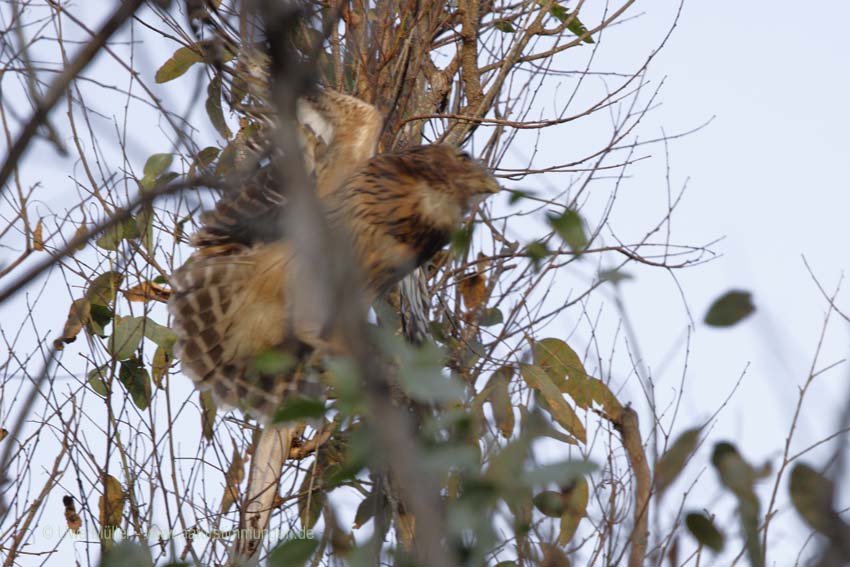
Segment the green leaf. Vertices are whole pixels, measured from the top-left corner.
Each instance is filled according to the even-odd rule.
[[[538,366],[523,364],[521,368],[521,375],[528,385],[540,392],[547,409],[554,419],[571,434],[583,443],[586,443],[586,430],[572,408],[565,400],[560,390],[555,386],[547,373]]]
[[[221,76],[217,74],[211,81],[207,89],[207,97],[205,105],[206,110],[211,122],[219,134],[226,140],[233,135],[226,122],[223,114],[221,98]]]
[[[143,177],[140,182],[140,185],[143,190],[150,190],[159,183],[166,184],[170,179],[161,177],[171,164],[173,159],[173,155],[169,153],[152,154],[147,160],[143,170]],[[175,176],[178,174],[172,174]]]
[[[715,445],[711,460],[717,471],[722,484],[730,490],[736,497],[738,501],[738,513],[749,559],[752,567],[764,567],[765,563],[762,551],[759,527],[761,521],[760,512],[760,503],[754,488],[754,482],[759,473],[747,462],[746,462],[733,444],[726,442],[720,442]]]
[[[609,282],[617,286],[620,282],[634,279],[634,276],[628,273],[615,269],[610,270],[603,270],[599,272],[598,277],[600,282]]]
[[[470,225],[458,229],[452,234],[450,248],[453,254],[457,258],[461,258],[466,256],[468,252],[471,243],[473,230],[474,225]]]
[[[566,547],[572,539],[581,521],[586,515],[587,506],[589,499],[589,484],[583,476],[565,490],[562,490],[562,494],[566,503],[566,509],[561,518],[558,545],[562,547]]]
[[[530,191],[519,190],[515,189],[510,189],[509,201],[509,204],[513,205],[519,201],[532,197],[534,197],[534,193]]]
[[[220,152],[219,148],[210,146],[205,148],[199,152],[196,156],[196,162],[199,167],[204,167],[212,163],[218,156]]]
[[[310,558],[317,549],[319,542],[313,539],[289,539],[280,545],[271,552],[268,563],[269,567],[299,567],[304,565]]]
[[[106,380],[108,376],[108,371],[111,365],[107,363],[90,371],[87,376],[87,381],[90,387],[98,394],[104,397],[108,396],[108,389],[106,384]]]
[[[594,472],[597,468],[595,464],[588,461],[578,460],[568,460],[560,462],[542,466],[535,469],[524,471],[521,475],[519,481],[527,487],[543,486],[552,483],[562,486],[568,486],[584,476]]]
[[[511,22],[505,21],[498,21],[494,23],[494,28],[504,33],[515,33],[515,29]]]
[[[152,154],[146,161],[143,171],[144,176],[147,177],[156,178],[166,170],[171,164],[173,159],[173,155],[169,153]]]
[[[126,540],[111,546],[107,546],[99,563],[99,567],[149,567],[154,564],[152,557],[148,548],[135,542]]]
[[[709,517],[703,513],[689,513],[686,517],[685,523],[688,529],[700,544],[710,548],[716,552],[721,552],[724,546],[725,539],[722,533],[717,528]]]
[[[515,419],[513,407],[509,391],[509,385],[513,372],[510,367],[504,366],[493,373],[485,389],[489,389],[488,400],[491,406],[497,427],[504,438],[508,439],[512,436],[515,425]]]
[[[298,396],[287,397],[275,413],[272,422],[275,423],[284,423],[319,418],[323,416],[326,410],[323,402],[319,400]]]
[[[589,378],[580,358],[574,350],[564,341],[556,338],[547,338],[535,342],[532,348],[533,362],[550,376],[555,383],[559,383],[566,378],[584,380]]]
[[[117,360],[126,360],[133,356],[143,337],[144,317],[124,317],[116,316],[112,335],[109,338],[107,345],[108,352]]]
[[[159,346],[170,351],[177,339],[176,333],[170,328],[157,323],[148,317],[139,318],[143,321],[144,336]]]
[[[751,314],[755,311],[755,307],[752,302],[752,297],[750,292],[739,290],[732,290],[715,300],[709,309],[705,317],[704,321],[708,326],[723,327],[728,327],[736,324]]]
[[[529,258],[532,261],[535,271],[539,271],[540,265],[545,258],[551,254],[546,244],[541,241],[535,241],[525,246],[525,253]]]
[[[90,334],[99,336],[103,338],[107,336],[104,331],[105,327],[111,323],[113,319],[113,311],[106,306],[92,303],[91,306],[90,318],[87,320],[86,325],[87,330]]]
[[[358,529],[367,523],[374,516],[376,505],[376,497],[374,491],[368,494],[360,503],[357,508],[353,524],[353,529]]]
[[[481,317],[479,321],[479,325],[483,327],[487,327],[503,323],[503,315],[501,311],[497,308],[493,307],[485,310]]]
[[[200,53],[195,49],[188,47],[181,47],[174,52],[174,54],[156,71],[155,78],[156,83],[165,83],[181,76],[194,64],[202,61],[203,59]]]
[[[132,359],[121,362],[119,373],[119,379],[130,394],[135,405],[141,410],[146,410],[150,404],[151,396],[151,382],[147,371],[139,359]]]
[[[567,29],[579,38],[588,31],[576,15],[567,26]],[[571,13],[567,9],[562,6],[555,4],[552,8],[550,14],[562,22],[566,21],[570,17]],[[592,37],[588,35],[583,41],[590,44],[595,43]]]
[[[315,525],[321,515],[325,500],[325,491],[317,486],[317,480],[309,474],[304,476],[299,492],[297,504],[301,525],[304,531],[312,529]]]
[[[560,518],[566,509],[566,503],[561,493],[555,491],[549,490],[541,492],[534,496],[533,501],[534,506],[543,514],[550,517]]]
[[[123,230],[121,224],[116,224],[104,230],[101,234],[95,241],[96,246],[105,250],[112,251],[117,250],[123,237]]]
[[[836,512],[833,503],[835,489],[833,482],[805,463],[797,463],[792,470],[789,485],[791,501],[798,513],[809,526],[834,541],[840,541],[850,535],[850,528]]]
[[[661,457],[655,467],[654,476],[655,489],[660,499],[666,490],[676,479],[697,447],[702,427],[696,427],[683,432]]]
[[[462,398],[465,392],[464,387],[458,380],[451,376],[445,376],[443,372],[443,354],[434,344],[429,342],[417,348],[409,345],[398,339],[391,339],[389,350],[398,356],[400,360],[400,365],[398,374],[399,382],[406,394],[415,400],[425,402],[451,402]]]
[[[581,253],[588,245],[588,241],[584,229],[583,222],[579,214],[573,210],[567,210],[559,215],[555,213],[551,212],[547,214],[547,220],[550,225],[569,246],[571,250],[577,253]]]
[[[286,373],[294,368],[297,363],[296,359],[290,354],[276,349],[269,349],[260,353],[253,359],[251,367],[259,373],[267,375],[277,375]]]

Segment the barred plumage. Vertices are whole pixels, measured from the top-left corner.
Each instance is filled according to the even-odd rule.
[[[187,263],[172,276],[173,292],[169,305],[178,339],[174,351],[199,389],[211,389],[219,404],[239,407],[261,419],[268,418],[289,392],[315,389],[300,362],[311,352],[346,350],[321,333],[333,323],[324,319],[326,310],[311,310],[310,287],[297,280],[298,256],[283,232],[281,219],[286,202],[285,188],[279,187],[268,167],[246,181],[237,193],[227,195],[201,219],[203,225],[190,242],[198,248]],[[371,302],[446,245],[474,201],[500,189],[494,179],[481,165],[456,148],[445,145],[421,146],[373,157],[382,122],[376,109],[356,99],[327,90],[298,104],[304,154],[331,229],[347,233],[362,280],[364,299]],[[266,427],[254,452],[240,528],[266,529],[283,462],[289,451],[292,429]],[[251,557],[262,538],[253,537],[236,543],[237,557]],[[273,368],[261,363],[267,353],[283,358],[283,363]],[[416,302],[412,313],[421,315],[428,299]]]
[[[294,295],[293,250],[286,240],[268,241],[257,237],[253,243],[246,240],[241,221],[281,214],[276,210],[249,208],[238,215],[238,207],[220,203],[215,212],[205,217],[206,225],[192,241],[202,245],[188,264],[173,276],[174,294],[170,305],[179,339],[176,351],[186,371],[201,388],[211,388],[220,402],[266,416],[280,401],[282,395],[295,387],[290,377],[270,376],[251,366],[256,358],[271,349],[306,352],[325,345],[320,333],[330,322],[311,318],[311,313],[298,313],[292,301]],[[491,176],[479,165],[449,145],[422,146],[374,157],[340,188],[324,197],[329,224],[348,233],[363,276],[365,299],[370,302],[424,262],[447,243],[475,195],[491,193],[498,188]],[[230,203],[260,203],[270,201],[245,197],[255,189],[248,187]]]

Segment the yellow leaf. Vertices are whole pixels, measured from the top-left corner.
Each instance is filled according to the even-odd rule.
[[[44,245],[43,234],[43,223],[41,218],[39,220],[34,231],[33,230],[32,241],[33,249],[37,251],[41,251],[45,249]]]
[[[119,481],[111,475],[107,475],[104,482],[104,493],[99,499],[100,522],[103,528],[120,526],[126,501],[125,495]]]
[[[152,365],[152,373],[151,377],[155,385],[159,389],[163,389],[162,379],[170,368],[173,358],[173,356],[169,349],[158,346],[154,354]]]
[[[199,52],[189,47],[181,47],[158,69],[155,75],[155,80],[158,84],[170,81],[181,76],[194,64],[203,60]]]
[[[521,369],[521,374],[526,383],[541,394],[549,412],[557,422],[582,443],[586,443],[586,430],[572,408],[565,400],[560,390],[555,386],[547,373],[536,365],[522,364]]]
[[[233,504],[237,501],[239,493],[239,486],[244,479],[244,461],[236,446],[235,442],[233,442],[233,452],[230,466],[225,474],[225,489],[221,505],[221,513],[223,514],[227,512]]]

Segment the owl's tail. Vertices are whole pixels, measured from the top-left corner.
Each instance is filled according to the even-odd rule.
[[[251,461],[245,499],[241,507],[239,527],[233,547],[229,564],[234,567],[244,565],[256,554],[268,530],[270,518],[275,506],[283,465],[289,454],[294,431],[292,428],[269,425],[262,432]]]

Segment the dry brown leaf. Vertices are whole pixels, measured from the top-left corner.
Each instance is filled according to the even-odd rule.
[[[409,551],[413,549],[415,529],[416,520],[412,514],[399,513],[397,523],[398,533],[404,548]]]
[[[6,437],[8,435],[8,431],[4,428],[0,428],[0,441],[3,441]]]
[[[68,527],[74,534],[78,534],[81,527],[81,519],[76,511],[74,501],[70,495],[63,496],[64,514]]]
[[[171,295],[170,289],[155,282],[151,281],[141,283],[124,291],[123,294],[128,301],[137,302],[158,301],[166,303]]]
[[[32,236],[32,241],[33,249],[37,251],[42,251],[46,248],[44,247],[43,232],[43,224],[42,219],[39,219]]]
[[[474,272],[464,277],[459,284],[461,296],[466,307],[470,311],[475,309],[484,302],[486,291],[486,279],[478,272]]]
[[[90,317],[91,313],[91,305],[88,299],[82,298],[73,301],[65,324],[61,336],[54,341],[54,348],[61,351],[64,347],[64,344],[74,342],[77,336]]]
[[[225,474],[225,489],[221,505],[221,513],[223,514],[227,512],[233,504],[237,501],[239,493],[239,486],[244,479],[244,461],[237,448],[235,442],[233,442],[233,452],[230,466]]]

